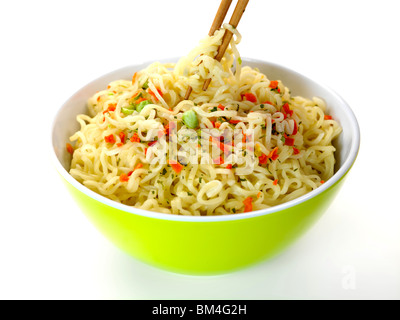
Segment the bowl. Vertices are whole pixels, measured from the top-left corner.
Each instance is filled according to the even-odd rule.
[[[337,151],[335,155],[337,162],[334,176],[317,189],[289,202],[259,211],[222,216],[184,216],[160,213],[143,210],[117,203],[90,190],[81,184],[68,173],[70,158],[65,147],[69,137],[80,128],[75,116],[87,112],[87,101],[95,92],[103,89],[112,81],[120,79],[131,79],[133,73],[146,67],[151,63],[128,66],[107,74],[86,85],[65,102],[56,115],[52,129],[52,150],[55,166],[71,194],[91,222],[115,245],[138,260],[159,268],[179,273],[202,275],[226,273],[246,267],[276,255],[292,244],[312,226],[328,207],[343,184],[344,179],[354,163],[359,149],[360,139],[359,128],[356,118],[347,103],[336,93],[327,87],[283,66],[268,62],[243,58],[243,64],[258,69],[270,79],[280,79],[291,90],[293,95],[300,95],[309,98],[316,96],[323,98],[327,104],[329,112],[344,130],[334,142]]]

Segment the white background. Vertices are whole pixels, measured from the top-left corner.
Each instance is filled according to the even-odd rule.
[[[244,37],[239,47],[242,56],[266,60],[285,65],[333,88],[350,104],[360,122],[362,143],[358,158],[335,202],[321,219],[303,238],[277,258],[235,273],[212,277],[197,277],[172,274],[145,265],[124,254],[108,242],[85,218],[65,189],[50,160],[50,126],[55,113],[64,101],[86,83],[115,69],[140,62],[185,55],[207,34],[220,1],[215,0],[125,1],[38,1],[9,1],[2,3],[0,23],[0,107],[1,212],[0,217],[0,299],[400,299],[400,286],[399,133],[400,127],[399,84],[400,62],[398,1],[342,0],[329,1],[295,0],[268,1],[251,0],[238,28]]]

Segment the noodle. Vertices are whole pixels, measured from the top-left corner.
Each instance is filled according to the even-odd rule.
[[[120,80],[111,82],[107,88],[93,95],[88,102],[89,115],[78,115],[77,120],[82,128],[69,139],[74,143],[70,174],[88,188],[117,202],[143,209],[165,213],[185,215],[224,215],[263,209],[295,199],[318,187],[333,175],[335,162],[333,141],[341,132],[340,125],[327,114],[325,102],[318,98],[309,99],[293,96],[280,80],[270,80],[256,69],[243,65],[236,47],[242,36],[228,24],[211,36],[201,41],[199,46],[176,64],[154,63],[134,75],[132,81]],[[236,34],[220,63],[214,59],[226,28]],[[193,89],[189,100],[182,100],[189,85]],[[212,81],[206,92],[202,90],[203,82],[212,77]]]

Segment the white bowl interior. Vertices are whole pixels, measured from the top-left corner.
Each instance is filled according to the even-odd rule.
[[[356,158],[359,146],[359,129],[357,121],[352,111],[345,101],[337,94],[330,89],[294,71],[272,63],[256,60],[247,59],[243,58],[244,65],[259,69],[263,73],[271,80],[282,80],[285,86],[289,87],[293,95],[299,95],[307,98],[311,98],[315,96],[323,99],[327,104],[329,114],[340,123],[343,131],[333,144],[337,147],[336,160],[336,172],[334,176],[321,187],[302,197],[310,197],[312,193],[321,192],[318,189],[325,189],[338,180],[348,171]],[[68,100],[65,103],[58,112],[53,124],[52,139],[52,144],[55,155],[65,172],[61,172],[64,176],[68,176],[71,157],[66,150],[66,143],[69,142],[69,137],[79,129],[79,125],[76,119],[77,114],[87,113],[87,101],[94,93],[107,87],[109,83],[115,80],[123,79],[130,80],[134,72],[141,70],[148,66],[151,63],[144,63],[139,65],[125,67],[107,74],[93,81],[81,89]],[[178,59],[171,59],[161,62],[168,62],[175,61]],[[93,192],[88,189],[87,190],[93,197]],[[76,180],[75,183],[80,185]]]

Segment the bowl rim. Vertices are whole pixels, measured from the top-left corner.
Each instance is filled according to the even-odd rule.
[[[87,196],[105,205],[128,213],[150,218],[174,221],[197,222],[219,222],[246,219],[258,217],[282,211],[296,206],[318,196],[330,188],[343,178],[353,165],[357,157],[360,145],[360,130],[358,122],[354,113],[348,104],[338,93],[322,83],[294,70],[276,63],[262,60],[242,57],[243,62],[262,64],[281,69],[287,72],[298,75],[318,85],[337,99],[341,104],[350,123],[350,134],[352,141],[348,155],[340,167],[329,180],[317,188],[299,197],[282,204],[251,212],[225,215],[207,216],[195,216],[179,215],[150,211],[119,203],[95,192],[86,187],[71,176],[63,166],[58,158],[54,149],[53,139],[57,120],[61,112],[71,99],[78,95],[82,89],[112,74],[120,72],[124,70],[138,68],[144,65],[149,65],[154,62],[166,63],[179,60],[176,58],[154,60],[127,66],[114,70],[98,77],[79,89],[64,102],[55,114],[51,127],[50,144],[51,142],[51,156],[54,164],[59,174],[69,183],[75,188]]]

